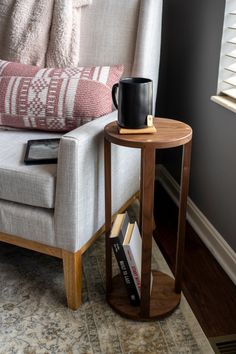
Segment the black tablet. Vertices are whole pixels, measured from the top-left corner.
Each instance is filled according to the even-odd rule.
[[[29,140],[27,143],[24,161],[25,164],[53,164],[57,163],[58,150],[60,139],[61,138],[53,138],[51,139],[47,139]]]

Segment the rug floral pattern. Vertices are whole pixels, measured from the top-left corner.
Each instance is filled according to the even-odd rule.
[[[0,354],[68,354],[137,354],[141,353],[150,354],[169,353],[167,354],[207,353],[200,348],[199,343],[193,334],[180,308],[164,320],[147,323],[133,322],[120,317],[106,304],[104,282],[104,238],[103,236],[83,255],[83,304],[78,311],[67,310],[63,280],[62,261],[55,258],[1,243],[0,254]]]

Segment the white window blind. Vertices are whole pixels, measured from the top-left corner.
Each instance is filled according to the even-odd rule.
[[[220,64],[219,68],[218,89],[217,94],[227,97],[232,101],[236,103],[236,0],[226,0],[225,10],[224,25],[222,38],[221,51]]]

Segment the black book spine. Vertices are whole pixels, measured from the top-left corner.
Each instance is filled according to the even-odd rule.
[[[126,288],[129,296],[130,302],[133,305],[138,305],[140,304],[140,300],[131,271],[122,245],[118,235],[118,237],[111,238],[112,245],[115,256],[125,283]]]

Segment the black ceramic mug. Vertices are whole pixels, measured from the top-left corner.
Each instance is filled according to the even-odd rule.
[[[153,97],[153,85],[152,80],[146,78],[136,77],[129,77],[123,79],[117,84],[114,85],[112,89],[112,96],[113,102],[115,106],[118,110],[118,124],[122,127],[126,128],[135,129],[143,128],[147,126],[147,116],[152,115]],[[117,100],[117,89],[118,91],[118,103]]]

